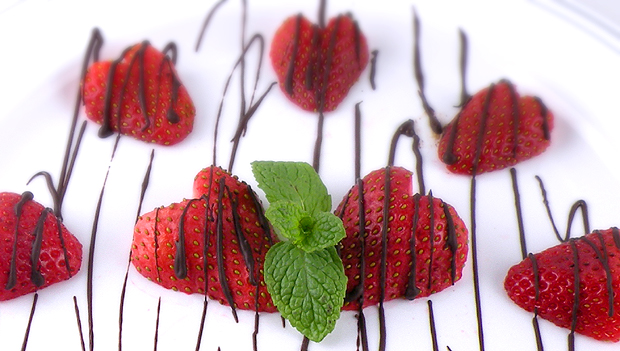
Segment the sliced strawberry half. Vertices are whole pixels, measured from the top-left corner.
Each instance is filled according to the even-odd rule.
[[[83,84],[83,97],[87,117],[102,126],[99,133],[103,138],[115,131],[143,141],[164,145],[173,145],[183,140],[193,130],[193,123],[196,112],[192,101],[185,87],[178,77],[171,58],[145,42],[133,46],[124,51],[117,61],[102,61],[93,63],[88,69]]]

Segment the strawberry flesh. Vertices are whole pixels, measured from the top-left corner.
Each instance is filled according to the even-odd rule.
[[[550,144],[550,134],[554,124],[554,116],[539,99],[531,96],[520,97],[510,82],[504,80],[496,84],[484,89],[477,93],[467,101],[455,119],[445,127],[440,139],[438,149],[439,156],[451,172],[468,175],[476,174],[507,168],[538,155],[545,151]]]
[[[27,294],[68,279],[77,274],[81,266],[82,254],[82,246],[76,237],[71,234],[53,213],[42,205],[32,200],[31,193],[25,193],[24,196],[14,193],[2,192],[0,198],[0,301],[12,299]],[[33,257],[37,259],[33,269]],[[14,261],[14,268],[10,265]],[[35,248],[40,244],[40,249]]]
[[[344,99],[367,65],[369,60],[369,52],[365,36],[360,31],[355,21],[349,16],[339,16],[330,20],[324,29],[314,24],[301,15],[290,17],[280,26],[274,35],[270,51],[270,58],[278,79],[280,87],[288,99],[305,110],[313,112],[319,111],[324,112],[333,111]]]
[[[192,131],[195,112],[193,103],[186,89],[179,79],[170,58],[157,50],[146,42],[134,46],[126,50],[118,61],[102,61],[93,63],[88,69],[83,84],[83,94],[86,114],[88,118],[102,126],[99,133],[103,138],[113,132],[119,132],[143,141],[164,145],[173,145],[181,141]],[[110,83],[110,71],[114,74]]]
[[[382,231],[386,221],[384,217],[386,174],[385,169],[373,171],[363,179],[363,210],[365,223],[363,244],[360,239],[360,204],[357,185],[352,188],[336,210],[336,214],[341,214],[347,236],[341,243],[341,255],[348,280],[347,291],[350,297],[360,291],[360,283],[363,279],[363,307],[380,303],[381,286],[385,286],[384,301],[405,297],[410,299],[427,296],[445,289],[461,278],[462,270],[466,260],[468,233],[466,227],[452,206],[431,195],[424,196],[412,194],[411,181],[412,173],[401,167],[390,167],[390,196],[387,223],[386,278],[385,282],[381,282]],[[360,303],[356,300],[345,303],[344,309],[357,309]],[[414,249],[412,252],[412,238],[415,231]],[[361,274],[362,264],[364,271],[362,278]],[[410,279],[415,282],[412,286]],[[432,235],[430,228],[434,228]]]
[[[532,313],[536,309],[538,315],[561,327],[570,329],[575,321],[575,332],[600,340],[618,342],[620,337],[620,233],[617,228],[611,228],[606,230],[592,233],[580,238],[573,239],[533,255],[509,269],[503,285],[509,297],[519,306]],[[575,282],[577,277],[579,287],[576,296]],[[576,319],[572,316],[576,306]],[[574,272],[577,265],[579,272]]]
[[[266,230],[260,215],[262,211],[255,195],[249,187],[218,167],[209,167],[198,173],[195,182],[195,199],[187,200],[157,209],[141,216],[135,226],[132,250],[132,263],[141,274],[150,280],[166,288],[187,293],[205,293],[205,287],[209,297],[226,305],[232,305],[236,308],[269,312],[276,311],[263,279],[264,256],[271,245],[270,231]],[[183,250],[178,250],[182,244]]]

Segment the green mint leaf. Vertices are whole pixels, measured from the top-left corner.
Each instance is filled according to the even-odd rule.
[[[297,246],[305,251],[309,252],[334,246],[346,236],[345,232],[341,219],[329,212],[316,212],[312,218],[299,204],[286,201],[279,201],[270,204],[270,207],[266,210],[265,214],[279,236],[290,240]]]
[[[304,210],[312,215],[317,212],[331,211],[331,198],[325,186],[314,169],[309,164],[301,162],[285,162],[263,161],[256,161],[252,163],[252,170],[260,188],[264,191],[267,198],[270,203],[286,200],[300,204]]]
[[[265,267],[265,281],[274,303],[284,318],[288,319],[293,326],[312,341],[319,342],[334,329],[336,322],[340,315],[340,310],[343,304],[346,291],[347,280],[342,263],[334,247],[312,252],[306,252],[288,241],[278,243],[271,247],[266,256]]]
[[[295,243],[302,240],[307,235],[301,222],[307,222],[308,220],[312,220],[300,204],[288,201],[279,201],[271,203],[269,207],[265,212],[265,215],[270,222],[281,239],[287,239],[291,240]]]

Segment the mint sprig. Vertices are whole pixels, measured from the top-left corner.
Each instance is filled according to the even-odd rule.
[[[342,262],[334,246],[345,237],[345,231],[341,220],[331,212],[331,198],[326,188],[313,168],[308,163],[289,162],[255,161],[251,164],[254,175],[270,203],[265,215],[282,241],[272,246],[266,254],[265,263],[265,283],[274,303],[284,318],[288,319],[293,326],[312,341],[319,342],[334,329],[345,297],[347,281]]]

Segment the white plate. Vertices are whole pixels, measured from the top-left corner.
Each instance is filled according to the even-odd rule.
[[[535,174],[544,179],[556,219],[562,231],[569,208],[578,199],[588,201],[593,229],[619,225],[617,200],[620,195],[620,172],[615,158],[619,150],[614,138],[619,126],[617,99],[620,95],[617,42],[607,32],[548,1],[419,1],[415,5],[422,22],[422,62],[426,74],[428,98],[445,124],[453,117],[459,96],[457,28],[466,30],[471,44],[468,85],[471,93],[506,76],[523,91],[540,96],[557,115],[552,145],[541,157],[517,165],[529,251],[537,252],[557,243],[544,210]],[[181,144],[172,148],[156,147],[151,182],[144,203],[144,211],[189,197],[194,174],[211,163],[214,120],[227,75],[240,52],[240,1],[228,1],[216,15],[198,53],[192,51],[202,22],[212,4],[182,0],[172,7],[165,1],[123,2],[33,1],[9,2],[0,11],[0,46],[4,52],[0,69],[0,188],[4,191],[33,191],[37,200],[51,207],[51,200],[41,179],[27,186],[26,181],[39,170],[49,170],[57,180],[76,92],[82,57],[92,26],[100,27],[106,39],[101,58],[115,58],[123,48],[146,38],[159,48],[171,40],[179,44],[178,71],[196,104],[198,115],[193,134]],[[367,36],[371,49],[379,49],[376,91],[371,90],[366,73],[337,111],[327,118],[321,173],[336,203],[353,184],[353,104],[363,100],[363,173],[385,166],[391,133],[407,118],[413,118],[422,137],[426,180],[435,195],[452,204],[469,225],[469,178],[449,174],[436,157],[436,141],[431,135],[417,95],[412,70],[412,2],[347,1],[329,2],[328,15],[351,10]],[[87,257],[96,203],[106,172],[110,168],[97,235],[94,275],[94,345],[97,350],[118,350],[118,311],[141,184],[152,146],[122,137],[116,157],[110,162],[113,138],[102,140],[96,136],[97,127],[89,123],[63,210],[66,226],[83,242]],[[512,303],[503,291],[503,275],[521,258],[509,171],[502,171],[478,177],[478,244],[484,337],[486,350],[536,350],[530,315]],[[158,350],[195,349],[203,298],[168,291],[146,281],[130,267],[123,327],[123,350],[153,349],[157,302],[161,298]],[[255,186],[248,163],[256,159],[311,161],[317,118],[292,106],[277,89],[262,104],[240,146],[234,172]],[[77,298],[82,324],[87,337],[86,261],[77,277],[41,291],[28,343],[29,350],[56,348],[81,349],[72,296]],[[479,348],[470,259],[462,279],[453,287],[432,297],[440,349],[473,350]],[[427,304],[425,300],[387,302],[388,350],[431,350]],[[251,350],[254,314],[242,312],[236,325],[228,308],[210,302],[201,350]],[[318,1],[290,2],[283,1],[250,1],[247,34],[262,33],[267,41],[284,18],[300,11],[315,19]],[[0,348],[14,350],[22,346],[33,294],[0,304]],[[259,350],[298,349],[302,338],[290,325],[283,329],[278,314],[260,316]],[[323,343],[310,345],[312,350],[355,350],[355,316],[347,311]],[[226,101],[218,148],[218,162],[226,165],[238,110],[239,86],[236,80]],[[541,320],[545,350],[566,349],[568,331]],[[576,336],[577,350],[615,350],[619,346]],[[376,350],[378,325],[375,308],[366,309],[371,348]],[[396,163],[413,169],[413,157],[406,146],[400,147]],[[258,88],[261,92],[276,78],[266,61]],[[257,51],[248,56],[249,67],[255,64]],[[581,235],[577,224],[573,235]]]

